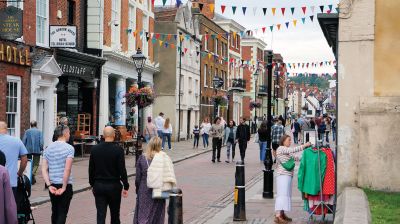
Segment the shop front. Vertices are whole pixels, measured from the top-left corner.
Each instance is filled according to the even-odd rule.
[[[98,121],[99,87],[98,83],[100,79],[101,66],[105,63],[105,59],[91,55],[70,50],[64,49],[56,49],[56,60],[63,73],[59,78],[57,86],[57,124],[59,118],[66,116],[69,120],[69,125],[74,134],[75,138],[79,138],[83,136],[97,136],[98,132]]]
[[[31,55],[31,51],[30,47],[18,42],[0,40],[0,121],[5,121],[8,125],[8,133],[13,136],[20,138],[23,136],[25,130],[29,129],[30,117],[30,109],[29,105],[30,99],[30,71],[32,66]]]

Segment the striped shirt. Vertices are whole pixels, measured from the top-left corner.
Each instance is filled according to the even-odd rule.
[[[43,154],[43,158],[47,161],[48,165],[50,182],[53,184],[63,184],[63,179],[66,162],[67,157],[68,158],[74,158],[74,148],[70,145],[67,143],[60,141],[56,141],[52,143],[44,150]],[[68,184],[72,184],[72,172],[69,178],[68,183]]]
[[[292,171],[288,171],[280,164],[287,162],[290,158],[294,156],[294,153],[301,151],[304,149],[302,146],[293,147],[293,148],[288,147],[284,146],[279,146],[281,147],[278,147],[276,155],[277,155],[277,166],[276,171],[277,175],[286,175],[293,176],[294,168]]]

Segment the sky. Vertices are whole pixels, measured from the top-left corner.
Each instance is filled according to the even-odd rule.
[[[276,53],[280,53],[283,57],[285,62],[295,63],[323,61],[331,61],[335,60],[333,53],[324,36],[317,19],[317,13],[320,13],[319,5],[324,5],[326,9],[331,3],[335,9],[340,0],[245,0],[215,0],[215,12],[234,20],[245,27],[250,30],[258,29],[257,33],[253,34],[267,43],[267,49],[271,49]],[[288,68],[288,72],[293,73],[335,73],[334,65],[314,68],[300,68],[292,69]],[[282,23],[280,30],[275,26],[271,32],[269,26]],[[176,3],[176,0],[167,0],[167,5]],[[156,0],[154,5],[162,5],[162,0]],[[232,12],[232,6],[237,6],[235,16]],[[285,14],[283,17],[281,10],[282,6],[286,8]],[[221,12],[221,4],[226,6],[224,13]],[[247,7],[245,17],[242,11],[242,7]],[[304,15],[301,7],[308,6]],[[313,14],[309,6],[316,6]],[[293,16],[290,9],[292,7],[296,7]],[[272,8],[276,8],[276,13],[274,17],[272,13]],[[285,22],[290,22],[289,29],[285,27]],[[264,17],[263,8],[267,8],[267,12]],[[310,15],[314,15],[314,23],[310,19]],[[293,20],[297,20],[296,28],[293,25]],[[301,23],[304,16],[306,19],[305,24]],[[262,31],[262,27],[266,27],[264,34]],[[254,7],[256,7],[256,14],[254,15]],[[181,1],[186,4],[187,0]],[[332,12],[337,12],[334,8]]]

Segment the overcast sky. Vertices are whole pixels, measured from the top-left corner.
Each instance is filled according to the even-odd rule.
[[[310,62],[335,60],[332,52],[323,34],[316,17],[317,13],[320,13],[319,5],[325,5],[325,13],[329,5],[332,4],[334,13],[339,0],[245,0],[216,0],[215,7],[215,12],[221,14],[221,5],[226,5],[224,16],[235,20],[246,28],[251,30],[258,29],[257,36],[267,43],[267,49],[271,49],[276,53],[281,53],[285,62]],[[289,69],[289,72],[296,72],[335,73],[334,66],[326,66],[321,68],[295,69]],[[273,32],[271,32],[269,26],[282,23],[280,30],[275,26]],[[167,0],[167,4],[175,4],[177,0]],[[244,17],[242,10],[243,6],[247,7],[246,14]],[[235,16],[232,12],[232,6],[237,6]],[[307,6],[306,13],[304,16],[301,7]],[[281,8],[286,7],[285,15],[282,17]],[[162,5],[162,0],[156,0],[155,5]],[[264,16],[262,8],[268,8],[266,16]],[[271,8],[276,8],[276,13],[273,17]],[[293,27],[293,19],[297,19],[297,26]],[[290,7],[296,7],[294,14],[291,13]],[[309,6],[316,6],[313,14]],[[314,15],[314,22],[310,22],[310,15]],[[285,22],[290,22],[289,29],[286,29]],[[263,35],[261,27],[267,27]],[[305,24],[302,24],[302,17],[306,18]],[[257,7],[255,16],[253,12],[254,7]],[[187,0],[182,1],[187,3]]]

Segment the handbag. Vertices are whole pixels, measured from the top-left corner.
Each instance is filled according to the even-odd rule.
[[[170,192],[168,191],[163,191],[160,189],[154,189],[153,187],[152,192],[152,199],[168,199],[170,196]],[[146,159],[146,161],[149,169],[149,164],[147,158]]]
[[[288,171],[292,171],[294,169],[295,165],[295,161],[293,157],[292,156],[289,160],[284,163],[281,163],[282,167]]]

